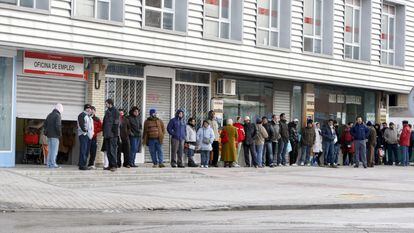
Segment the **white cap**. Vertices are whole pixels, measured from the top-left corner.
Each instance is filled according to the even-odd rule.
[[[59,111],[61,113],[63,113],[63,105],[59,103],[57,103],[54,108],[55,109]]]
[[[250,120],[250,117],[249,116],[245,116],[244,120],[246,121]]]
[[[294,122],[298,122],[300,121],[296,118],[295,117]]]

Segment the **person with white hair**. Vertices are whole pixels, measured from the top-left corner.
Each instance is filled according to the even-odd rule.
[[[243,142],[243,149],[245,161],[245,167],[257,166],[256,154],[255,147],[255,139],[257,134],[257,130],[255,124],[251,123],[250,117],[246,116],[244,119],[244,125],[245,139]],[[251,155],[251,160],[250,158]]]
[[[59,145],[59,139],[62,135],[61,115],[63,112],[63,105],[59,103],[57,104],[56,104],[53,110],[47,117],[44,123],[44,134],[47,138],[48,144],[49,149],[47,157],[47,164],[48,168],[59,168],[59,167],[56,162],[56,158],[58,153]]]
[[[220,135],[222,146],[221,160],[224,161],[224,167],[232,167],[237,158],[237,153],[236,144],[238,137],[238,135],[237,128],[233,126],[233,119],[229,119],[225,122],[228,123],[224,127]]]

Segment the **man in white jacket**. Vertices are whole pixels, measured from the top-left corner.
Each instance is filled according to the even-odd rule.
[[[94,130],[93,121],[91,115],[92,110],[91,109],[91,105],[89,104],[85,104],[84,107],[84,111],[78,115],[78,133],[80,145],[79,161],[78,166],[79,164],[79,170],[89,170],[87,164],[88,153],[90,149],[91,140],[93,136]]]

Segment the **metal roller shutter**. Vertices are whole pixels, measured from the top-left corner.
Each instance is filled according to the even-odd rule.
[[[274,97],[273,106],[274,114],[279,115],[282,113],[285,113],[288,120],[289,121],[290,120],[291,106],[291,95],[289,91],[274,91]]]

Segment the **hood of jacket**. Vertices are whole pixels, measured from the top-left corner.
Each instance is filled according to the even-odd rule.
[[[175,118],[181,119],[184,118],[184,111],[180,109],[178,109],[175,114]],[[179,118],[179,114],[182,113],[183,113],[183,117],[181,118]]]

